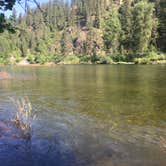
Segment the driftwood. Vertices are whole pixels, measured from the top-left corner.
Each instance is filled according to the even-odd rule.
[[[0,80],[9,79],[11,79],[11,75],[9,73],[0,71]]]

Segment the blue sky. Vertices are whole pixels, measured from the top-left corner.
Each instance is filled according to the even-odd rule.
[[[18,16],[20,12],[21,13],[24,14],[24,12],[25,12],[23,8],[24,6],[24,4],[22,4],[22,8],[20,4],[16,3],[14,7],[16,10]],[[5,11],[5,15],[6,17],[10,17],[10,16],[12,13],[12,11]],[[41,4],[41,3],[45,3],[49,1],[50,0],[37,0],[37,2]],[[33,8],[33,7],[37,7],[36,6],[34,3],[30,3],[29,1],[29,6]],[[71,2],[71,0],[67,0],[70,2]]]
[[[24,4],[22,4],[22,7],[20,4],[16,3],[14,7],[16,9],[17,15],[20,13],[24,14],[24,8],[23,10]],[[5,13],[6,17],[9,17],[12,13],[12,11],[6,11]],[[50,0],[37,0],[37,3],[38,1],[41,5],[41,3],[45,3],[49,1]],[[29,6],[33,8],[33,7],[37,7],[36,6],[34,3],[30,3],[29,1]]]

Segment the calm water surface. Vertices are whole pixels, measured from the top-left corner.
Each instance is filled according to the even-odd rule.
[[[106,66],[98,65],[77,65],[79,66],[65,65],[67,66],[45,67],[1,67],[1,70],[7,71],[12,75],[13,79],[9,80],[0,80],[0,122],[7,125],[7,121],[14,116],[16,109],[8,97],[18,98],[23,97],[28,97],[32,104],[33,110],[37,117],[32,123],[33,132],[31,143],[22,138],[15,137],[11,134],[4,133],[0,127],[0,162],[5,166],[87,166],[166,166],[166,151],[160,141],[160,137],[166,138],[166,66],[154,65],[104,65]]]

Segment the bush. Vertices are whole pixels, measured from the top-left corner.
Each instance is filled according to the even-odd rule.
[[[4,64],[4,59],[0,57],[0,64]]]
[[[36,63],[43,64],[48,63],[46,62],[51,62],[52,58],[51,54],[48,54],[46,55],[38,53],[39,54],[37,54],[35,59]]]
[[[155,52],[149,52],[148,55],[142,58],[135,58],[134,61],[136,64],[144,64],[153,63],[158,61],[162,61],[166,60],[166,54],[161,53],[163,54],[158,54]]]
[[[113,61],[118,62],[126,62],[127,60],[126,56],[122,55],[115,55],[117,56],[112,56]]]
[[[83,63],[88,63],[90,61],[90,57],[86,55],[80,55],[79,58],[80,59],[80,63],[85,64]]]
[[[158,60],[166,60],[166,54],[163,53],[161,54],[158,55]]]
[[[92,63],[97,63],[95,62],[99,61],[99,57],[98,56],[94,54],[95,55],[90,56],[90,59]]]
[[[72,56],[66,56],[62,61],[63,64],[79,64],[80,63],[80,59],[76,56],[74,55],[70,55]]]
[[[55,53],[52,57],[52,61],[56,64],[60,62],[62,59],[62,57],[60,55],[56,54]]]
[[[149,61],[150,60],[146,57],[142,58],[135,58],[134,61],[135,64],[147,64]]]
[[[112,64],[113,62],[112,58],[108,56],[103,56],[99,57],[99,60],[97,62],[97,64]]]
[[[32,64],[36,63],[35,59],[35,55],[31,54],[28,55],[28,60],[30,64]]]

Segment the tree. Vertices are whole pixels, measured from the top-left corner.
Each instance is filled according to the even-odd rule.
[[[108,53],[112,54],[112,55],[116,53],[118,51],[120,43],[121,27],[120,21],[118,15],[118,14],[115,9],[111,9],[109,12],[109,14],[105,21],[104,30],[104,40],[105,48],[107,52]]]
[[[0,3],[0,10],[4,10],[2,11],[8,10],[12,10],[13,7],[16,1],[17,0],[1,0]]]
[[[157,16],[159,20],[158,32],[159,36],[157,41],[158,45],[158,46],[162,52],[163,51],[166,52],[166,1],[164,0],[156,0],[156,8]]]
[[[12,10],[12,9],[14,5],[16,0],[1,0],[0,3],[0,9],[1,11]],[[0,13],[0,32],[3,32],[5,28],[6,29],[13,31],[12,30],[11,25],[6,22],[4,13]]]
[[[135,53],[136,54],[140,55],[144,55],[148,49],[151,40],[151,36],[153,27],[153,17],[154,5],[145,1],[141,1],[137,3],[136,3],[133,9],[133,26],[132,24],[133,30],[133,36],[132,34],[133,42],[133,49]]]
[[[10,25],[12,24],[7,23],[5,17],[4,12],[8,10],[12,10],[14,5],[15,5],[16,2],[20,3],[18,4],[24,3],[25,5],[24,4],[25,8],[25,12],[27,10],[28,6],[28,2],[33,2],[30,0],[1,0],[0,3],[0,11],[4,11],[2,12],[0,12],[0,32],[2,32],[6,29],[12,32],[14,32],[14,28]],[[39,4],[36,0],[33,0],[33,1],[41,12],[44,13]]]
[[[164,51],[165,45],[165,27],[164,6],[160,5],[165,4],[163,0],[113,0],[72,0],[71,4],[64,0],[51,0],[47,3],[39,5],[36,0],[32,1],[37,4],[37,7],[32,9],[28,7],[28,3],[25,8],[27,12],[23,15],[19,14],[18,18],[16,12],[13,8],[13,13],[10,19],[5,19],[4,14],[0,17],[1,27],[1,38],[8,42],[9,45],[8,52],[5,52],[7,58],[14,57],[13,55],[18,55],[20,60],[24,56],[34,63],[43,63],[56,59],[56,62],[74,54],[87,62],[90,61],[95,63],[100,61],[101,58],[111,58],[116,61],[123,60],[131,61],[138,56],[142,57],[147,55],[153,51],[157,53],[157,49]],[[26,3],[30,2],[30,0],[16,0],[16,2]],[[9,33],[6,29],[12,29],[16,30],[14,34]],[[156,3],[154,12],[154,6],[152,1]],[[106,57],[105,55],[111,56],[113,57]],[[3,4],[4,11],[6,9]],[[157,35],[157,28],[159,33]],[[155,41],[158,36],[157,42]],[[159,22],[159,27],[157,23],[157,22]]]
[[[132,28],[133,30],[132,23],[133,19],[132,18],[132,11],[131,0],[124,0],[124,2],[119,9],[120,16],[119,16],[121,24],[122,32],[121,40],[121,44],[124,48],[125,50],[126,48],[127,52],[132,49]]]

